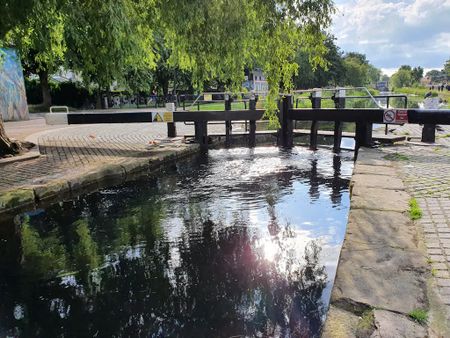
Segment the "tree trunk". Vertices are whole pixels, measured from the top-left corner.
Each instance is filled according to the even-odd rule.
[[[94,108],[99,109],[101,109],[102,108],[101,91],[99,88],[96,94],[96,107]]]
[[[163,80],[161,84],[163,92],[164,99],[165,98],[166,98],[168,94],[169,90],[169,79],[167,78]]]
[[[43,107],[48,109],[52,104],[52,100],[50,90],[48,78],[49,75],[47,70],[42,70],[38,72],[38,76],[39,76],[42,94],[43,100],[43,104],[42,102]]]
[[[3,121],[0,114],[0,157],[2,157],[6,155],[14,155],[19,153],[21,149],[21,147],[20,143],[13,141],[12,141],[8,138],[4,129]]]

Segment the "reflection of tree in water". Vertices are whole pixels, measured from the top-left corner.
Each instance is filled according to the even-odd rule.
[[[177,298],[180,302],[179,307],[184,316],[185,329],[194,336],[208,336],[227,337],[235,335],[266,336],[281,336],[310,337],[320,329],[324,309],[321,300],[322,291],[326,283],[325,269],[318,266],[318,254],[320,250],[315,242],[310,242],[305,251],[306,266],[291,262],[286,264],[296,264],[295,268],[286,266],[287,275],[277,268],[278,264],[265,260],[261,252],[254,249],[254,237],[246,227],[230,227],[217,230],[212,222],[206,221],[200,242],[196,241],[191,237],[180,245],[181,259],[182,263],[177,273],[177,291],[182,293]]]
[[[212,200],[204,194],[190,194],[191,189],[203,189],[202,176],[192,178],[196,169],[207,171],[205,163],[190,167],[185,176],[159,180],[150,179],[146,184],[128,185],[85,196],[74,202],[67,202],[49,209],[43,216],[35,217],[27,231],[27,243],[22,230],[22,251],[17,261],[26,276],[9,278],[8,274],[0,275],[0,336],[17,335],[12,327],[17,327],[23,336],[79,336],[226,337],[236,335],[254,336],[311,337],[318,334],[325,311],[321,296],[326,283],[325,268],[318,263],[320,249],[315,241],[307,245],[302,260],[292,249],[290,240],[295,234],[290,228],[279,224],[275,211],[275,205],[296,180],[305,178],[310,186],[310,196],[317,198],[322,189],[332,188],[334,203],[338,203],[341,189],[346,188],[349,181],[340,177],[340,161],[335,159],[333,177],[318,175],[317,162],[312,161],[309,170],[294,169],[279,173],[270,173],[232,187],[242,193],[264,194],[269,216],[268,231],[270,235],[263,239],[246,226],[248,219],[236,220],[228,227],[208,221],[208,204]],[[162,224],[166,212],[172,212],[185,223],[176,241],[169,242]],[[180,183],[183,198],[173,200],[170,211],[164,198],[164,189],[172,193]],[[66,271],[78,271],[68,276],[47,281],[37,279],[52,276],[62,269]],[[23,305],[24,319],[14,319],[13,310],[19,304]],[[267,243],[277,251],[270,260],[265,256],[264,247]],[[2,326],[12,329],[2,332]],[[212,218],[221,219],[215,212]]]
[[[26,319],[15,321],[9,314],[10,327],[17,326],[23,335],[50,336],[115,336],[133,336],[226,337],[234,335],[311,337],[319,331],[324,310],[320,295],[327,282],[324,269],[318,262],[319,247],[312,241],[305,250],[305,263],[287,262],[296,266],[287,267],[287,274],[279,270],[279,265],[266,260],[254,245],[257,238],[248,228],[236,226],[219,228],[210,221],[205,221],[201,233],[184,237],[176,246],[180,258],[170,257],[170,243],[147,237],[146,247],[136,246],[122,253],[113,261],[99,269],[93,269],[87,278],[65,277],[62,284],[56,280],[47,282],[32,281],[34,288],[15,296],[15,301],[24,304]],[[95,244],[85,239],[81,247],[95,251]],[[93,264],[82,255],[80,260],[86,264]],[[14,305],[10,302],[8,312],[12,314]],[[170,274],[171,264],[175,266],[173,275]],[[28,286],[22,284],[21,291]],[[284,238],[278,237],[281,243]],[[292,232],[279,231],[288,234]]]

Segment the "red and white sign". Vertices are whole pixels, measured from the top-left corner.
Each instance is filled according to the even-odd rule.
[[[388,109],[384,111],[383,116],[383,123],[392,124],[401,124],[408,123],[408,112],[407,110],[393,109]]]

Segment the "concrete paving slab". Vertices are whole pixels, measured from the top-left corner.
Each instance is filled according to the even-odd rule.
[[[351,199],[351,209],[361,209],[378,210],[402,212],[408,212],[410,196],[405,191],[399,190],[389,190],[377,188],[370,188],[358,184],[354,184],[351,191],[352,198]]]
[[[353,172],[355,174],[368,174],[384,176],[391,177],[397,177],[397,170],[395,167],[383,166],[376,166],[360,164],[358,161],[355,165]]]
[[[388,175],[383,176],[371,174],[354,174],[351,181],[354,186],[357,184],[364,187],[385,189],[392,190],[404,190],[405,186],[402,180],[396,176]]]
[[[365,148],[363,148],[363,147],[359,149],[358,154],[358,164],[374,166],[394,166],[394,162],[386,160],[385,155],[387,154],[384,154],[377,149]]]
[[[413,224],[407,216],[402,213],[389,211],[382,211],[363,209],[355,209],[350,213],[348,221],[346,238],[344,243],[344,247],[348,246],[350,250],[362,250],[388,246],[405,250],[414,250],[418,249],[418,240],[416,230]]]
[[[426,271],[425,258],[418,252],[408,251],[387,246],[363,250],[359,248],[352,250],[348,244],[342,251],[332,296],[332,304],[338,303],[348,299],[358,303],[366,304],[371,307],[386,309],[399,312],[406,313],[418,308],[427,308],[427,302],[425,288],[425,281]]]
[[[420,338],[427,337],[427,331],[424,327],[402,315],[386,311],[380,310],[374,310],[374,321],[376,329],[371,336],[371,338],[397,338],[401,337],[414,338]]]

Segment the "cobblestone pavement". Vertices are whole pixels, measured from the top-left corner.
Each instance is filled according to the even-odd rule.
[[[450,145],[448,137],[440,137],[436,140],[437,145],[431,146],[412,144],[384,149],[391,154],[390,159],[396,160],[403,176],[404,181],[411,195],[416,198],[423,213],[422,217],[418,222],[423,231],[426,248],[433,275],[441,298],[450,313]],[[420,137],[420,128],[416,126],[405,126],[401,130],[408,131],[412,137]],[[440,134],[450,132],[450,128],[447,126]]]
[[[422,130],[422,126],[415,124],[406,124],[402,126],[398,126],[390,125],[389,128],[394,134],[401,135],[405,135],[411,137],[416,140],[420,140]],[[442,126],[437,126],[436,131],[436,137],[437,143],[445,145],[450,146],[450,126],[446,125],[440,125]]]
[[[39,132],[29,135],[33,131],[32,122],[22,123],[6,123],[6,132],[15,135],[27,136],[27,140],[37,143],[42,156],[30,160],[8,164],[1,167],[0,191],[32,184],[41,184],[47,180],[60,177],[70,172],[85,170],[103,163],[119,163],[133,158],[146,157],[152,155],[152,148],[148,142],[158,139],[166,138],[167,132],[166,123],[101,124],[93,125],[78,125],[55,128],[51,126],[47,131],[42,124],[42,120],[36,119],[34,130]],[[194,134],[194,126],[177,123],[177,131],[179,135]],[[211,132],[224,132],[224,125],[210,125],[207,129]]]

